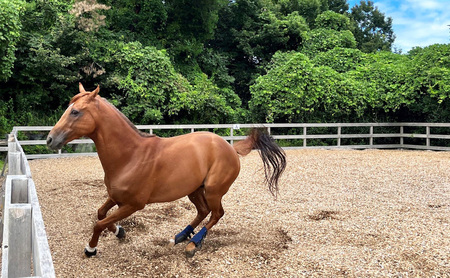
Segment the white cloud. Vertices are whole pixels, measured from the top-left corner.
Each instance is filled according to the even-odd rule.
[[[448,0],[414,0],[394,1],[383,0],[375,2],[375,6],[388,17],[393,18],[393,27],[396,38],[394,46],[401,49],[405,52],[409,51],[412,47],[419,46],[423,47],[437,43],[450,43],[450,34],[448,25],[450,25],[450,10]]]
[[[444,8],[444,1],[440,1],[420,0],[407,0],[407,5],[411,5],[412,9],[417,9],[417,8],[421,9],[425,9],[430,10],[440,9]]]

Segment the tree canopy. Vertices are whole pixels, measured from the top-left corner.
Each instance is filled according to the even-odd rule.
[[[7,133],[13,125],[54,124],[72,96],[76,93],[77,82],[82,82],[87,89],[100,85],[104,96],[120,109],[136,124],[267,122],[292,122],[449,121],[450,67],[450,44],[437,44],[422,48],[416,47],[406,54],[393,53],[391,48],[395,38],[391,18],[385,16],[373,2],[364,0],[352,7],[344,0],[206,0],[198,1],[176,0],[165,1],[149,0],[0,0],[0,133]]]

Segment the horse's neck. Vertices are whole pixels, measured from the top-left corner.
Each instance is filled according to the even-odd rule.
[[[132,151],[138,147],[143,139],[126,121],[119,113],[104,103],[101,109],[101,114],[99,114],[96,131],[90,136],[95,143],[99,157],[106,174],[109,171],[116,171],[117,167],[121,167],[121,165],[128,163],[128,159],[132,157]]]

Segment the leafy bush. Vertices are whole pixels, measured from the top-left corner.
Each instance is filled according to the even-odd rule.
[[[321,14],[317,16],[315,20],[317,29],[318,28],[323,28],[332,29],[338,31],[350,30],[351,28],[350,20],[347,16],[331,11],[326,11]]]
[[[107,53],[102,57],[100,61],[107,63],[106,67],[113,69],[106,81],[106,87],[117,88],[117,92],[113,94],[113,103],[119,107],[126,116],[135,123],[145,124],[152,123],[160,123],[169,117],[178,114],[181,109],[185,106],[187,93],[190,89],[190,85],[188,81],[174,70],[173,66],[169,58],[165,52],[149,46],[145,47],[139,42],[126,43],[115,41],[111,41],[108,45]]]
[[[172,123],[178,122],[215,123],[233,122],[241,105],[239,97],[230,90],[220,88],[204,74],[198,74],[192,84],[180,74],[176,72],[166,52],[152,47],[145,47],[139,42],[126,43],[111,41],[103,51],[107,51],[100,58],[106,69],[113,69],[105,83],[106,87],[115,91],[112,95],[112,101],[133,122],[139,124]]]
[[[337,47],[346,48],[356,48],[356,41],[353,35],[350,31],[346,30],[342,31],[338,31],[331,29],[320,28],[312,30],[307,34],[307,38],[304,44],[303,53],[307,53],[310,57],[314,57],[318,53],[327,51],[333,49]]]
[[[323,66],[315,66],[306,55],[296,52],[285,53],[279,52],[274,55],[270,69],[266,75],[259,77],[251,88],[252,98],[249,104],[250,109],[255,121],[282,122],[308,122],[347,121],[354,112],[360,117],[364,112],[366,102],[362,83],[347,79],[329,67]]]
[[[336,71],[340,73],[346,72],[350,70],[354,70],[360,65],[367,59],[366,54],[357,49],[337,47],[328,51],[319,53],[313,58],[313,62],[317,65],[328,66],[332,68]]]
[[[12,69],[16,56],[15,58],[16,45],[20,35],[21,24],[20,20],[20,16],[24,9],[24,5],[25,3],[21,0],[0,0],[0,81],[6,81],[12,74]]]

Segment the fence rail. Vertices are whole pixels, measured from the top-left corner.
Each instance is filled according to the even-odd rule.
[[[17,139],[17,134],[14,130],[9,136],[8,145],[8,174],[2,188],[1,208],[3,213],[3,218],[1,222],[2,260],[2,269],[1,273],[3,278],[16,277],[55,277],[54,268],[40,207],[34,182],[31,176],[31,171],[26,157],[20,144]]]
[[[450,123],[292,123],[288,124],[201,124],[179,125],[138,125],[137,129],[151,133],[167,130],[183,130],[188,133],[200,130],[208,130],[221,131],[227,134],[222,138],[231,142],[244,139],[244,133],[237,131],[255,127],[266,128],[271,135],[285,148],[318,148],[333,149],[338,148],[361,149],[408,149],[431,150],[450,151]],[[96,152],[66,153],[59,151],[58,153],[46,154],[27,154],[28,159],[90,155],[96,155]],[[25,127],[14,127],[14,132],[23,132],[50,131],[52,126],[37,126]],[[46,145],[45,138],[31,140],[20,140],[21,146]],[[94,144],[91,139],[77,139],[68,144]],[[343,132],[345,129],[367,129],[362,133]],[[366,140],[366,143],[354,142],[347,144],[343,141],[352,139]],[[334,129],[334,132],[318,133],[316,129]],[[405,129],[422,128],[422,132],[405,132]],[[287,130],[297,130],[296,134],[282,134]],[[438,133],[432,132],[438,128],[445,129],[445,133]],[[439,145],[433,144],[435,140],[445,141]],[[405,142],[412,139],[422,142]],[[323,140],[332,140],[324,145]],[[386,129],[396,129],[396,131],[386,131]],[[389,142],[380,143],[376,140]],[[294,143],[286,144],[289,140]]]
[[[27,159],[89,155],[96,155],[96,152],[72,153],[34,154],[25,155],[21,146],[31,146],[46,145],[46,140],[41,138],[37,139],[18,140],[17,135],[21,132],[27,133],[51,131],[52,127],[46,126],[36,127],[15,127],[9,137],[8,147],[1,147],[0,151],[8,151],[8,175],[3,186],[3,192],[0,204],[3,210],[3,220],[1,229],[2,249],[2,277],[55,277],[55,273],[34,183],[31,174]],[[343,148],[359,149],[380,148],[415,149],[450,151],[450,123],[343,123],[319,124],[220,124],[198,125],[138,125],[138,129],[152,133],[164,130],[186,130],[190,132],[206,129],[216,131],[222,130],[223,138],[231,142],[244,139],[246,134],[242,130],[258,127],[266,129],[279,143],[287,148],[324,148],[328,149]],[[366,139],[368,144],[346,144],[342,141],[349,139]],[[69,144],[93,144],[91,139],[77,139]],[[376,143],[378,139],[396,141],[395,143]],[[318,140],[329,140],[326,145],[318,144]],[[434,145],[433,140],[445,141],[439,145]],[[359,128],[352,133],[344,130]],[[404,143],[409,139],[415,139],[412,143]],[[286,144],[286,140],[294,140],[294,143]],[[414,132],[405,132],[405,129],[414,129]],[[417,128],[424,129],[418,133]],[[416,139],[423,140],[418,143]]]

